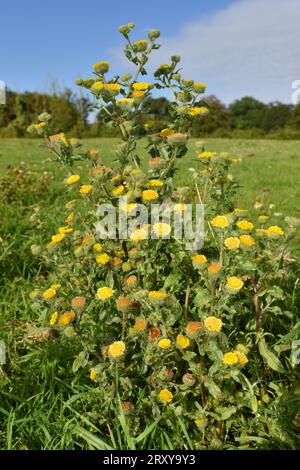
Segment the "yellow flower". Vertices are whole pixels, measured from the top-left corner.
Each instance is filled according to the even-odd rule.
[[[96,243],[92,246],[94,247],[92,248],[94,253],[97,253],[102,251],[102,245],[100,243]]]
[[[165,404],[172,402],[173,398],[173,394],[167,389],[162,389],[159,393],[159,399]]]
[[[106,265],[110,260],[110,258],[108,254],[104,252],[105,253],[102,253],[96,256],[96,258],[95,258],[97,263],[99,264]]]
[[[80,176],[78,175],[72,175],[67,178],[66,182],[68,185],[72,185],[78,181],[80,180]]]
[[[145,96],[145,92],[136,90],[132,93],[133,98],[138,99],[143,98]]]
[[[250,248],[254,246],[255,246],[255,241],[252,236],[248,235],[242,235],[239,237],[241,245],[244,248]]]
[[[242,280],[234,276],[227,278],[227,282],[226,287],[228,292],[234,294],[238,292],[243,286],[244,284]]]
[[[42,122],[33,126],[35,127],[33,128],[37,129],[41,129],[46,126],[47,123],[46,122]]]
[[[177,203],[179,204],[175,204],[174,207],[174,211],[177,212],[181,212],[181,213],[185,211],[187,209],[187,205],[183,203]]]
[[[210,332],[220,332],[222,327],[222,321],[216,317],[214,316],[208,316],[204,321],[204,325],[206,329]]]
[[[171,227],[169,224],[165,223],[157,223],[153,225],[153,230],[155,234],[159,237],[167,237],[170,235],[171,231]]]
[[[65,234],[69,233],[73,231],[72,227],[64,226],[66,227],[59,227],[58,230],[59,234]]]
[[[102,287],[97,290],[97,294],[98,299],[102,300],[106,300],[110,298],[114,295],[114,291],[112,288],[108,287]]]
[[[161,349],[168,349],[171,345],[171,340],[167,338],[165,339],[163,339],[159,341],[158,346]]]
[[[166,128],[164,130],[163,128],[160,132],[160,136],[163,137],[167,137],[175,133],[176,132],[172,129]]]
[[[148,294],[148,298],[154,303],[159,305],[163,304],[165,300],[167,297],[167,293],[164,291],[150,291]]]
[[[116,104],[122,108],[126,109],[130,109],[134,103],[134,100],[131,98],[121,98],[116,101]]]
[[[194,82],[193,87],[194,90],[199,93],[204,93],[204,92],[206,89],[207,85],[205,83],[199,82]]]
[[[194,338],[200,331],[203,327],[203,325],[201,322],[197,321],[190,321],[192,322],[188,322],[186,326],[186,331],[187,335],[191,338]]]
[[[176,343],[180,348],[185,349],[190,345],[190,341],[189,338],[183,335],[179,334],[176,339]]]
[[[200,430],[204,430],[208,422],[208,420],[204,418],[202,418],[198,419],[194,420],[194,421],[196,425]]]
[[[154,179],[152,179],[148,181],[148,186],[151,187],[161,187],[165,184],[162,181]]]
[[[123,185],[119,185],[121,186],[118,186],[112,190],[112,195],[118,197],[116,196],[120,196],[123,193],[125,189]]]
[[[47,289],[47,290],[43,292],[43,298],[46,300],[48,300],[52,298],[56,295],[56,290],[52,288],[51,288]]]
[[[54,326],[56,324],[58,317],[58,312],[56,311],[51,315],[50,320],[50,326]]]
[[[203,151],[205,152],[202,152],[198,154],[198,158],[203,159],[209,159],[213,158],[216,154],[216,152],[207,151]]]
[[[103,82],[99,81],[97,81],[91,86],[91,90],[98,93],[99,92],[103,90],[104,86]]]
[[[206,265],[207,261],[207,257],[201,254],[197,254],[192,257],[192,262],[193,266],[196,270],[198,268],[202,268]]]
[[[76,296],[71,300],[71,304],[74,309],[80,311],[83,309],[86,303],[86,299],[84,297],[80,296]]]
[[[147,231],[143,228],[138,228],[140,229],[136,229],[131,233],[130,238],[131,241],[136,242],[145,240],[148,238],[148,234]]]
[[[146,40],[140,40],[133,42],[133,47],[139,52],[141,52],[146,51],[146,50],[148,46],[148,41]]]
[[[130,288],[132,288],[136,286],[138,282],[138,280],[137,276],[133,275],[132,275],[128,277],[125,282],[127,287]]]
[[[238,364],[239,360],[237,354],[234,352],[228,352],[223,355],[223,363],[226,365],[234,365]]]
[[[107,350],[108,355],[113,358],[117,358],[123,356],[125,352],[126,348],[126,346],[124,342],[122,341],[116,341],[110,345]]]
[[[152,84],[145,82],[137,82],[132,85],[133,90],[138,91],[144,91],[152,87]]]
[[[267,229],[267,235],[269,238],[276,239],[281,237],[284,236],[284,231],[278,226],[272,226]]]
[[[137,204],[133,203],[126,203],[124,206],[124,212],[129,215],[134,211],[137,206]]]
[[[94,69],[96,73],[107,73],[109,70],[109,66],[110,66],[109,62],[105,61],[100,61],[100,62],[93,64],[93,69]]]
[[[66,146],[64,147],[69,147],[69,143],[67,139],[65,134],[64,133],[60,133],[58,134],[54,134],[56,135],[49,136],[49,140],[52,141],[57,142],[57,141],[61,142]]]
[[[90,372],[90,378],[93,382],[96,378],[97,374],[94,369],[91,369]]]
[[[142,193],[142,198],[144,202],[149,202],[157,200],[159,197],[159,195],[157,191],[155,190],[144,190]]]
[[[51,237],[51,241],[53,245],[54,244],[58,243],[64,239],[65,238],[65,234],[63,233],[58,233],[60,234],[56,234]]]
[[[145,321],[146,320],[141,319],[137,319],[135,323],[134,328],[135,331],[144,331],[147,325]]]
[[[193,116],[205,115],[209,113],[209,109],[205,107],[189,107],[187,111],[190,116],[195,117]]]
[[[240,245],[240,241],[239,238],[235,237],[228,237],[224,242],[225,247],[229,250],[234,250],[238,249]]]
[[[212,226],[218,229],[224,229],[229,226],[229,224],[228,219],[224,216],[216,216],[211,222]]]
[[[70,209],[76,204],[76,200],[74,199],[69,201],[65,204],[64,208],[65,207],[66,209]]]
[[[246,220],[240,220],[242,221],[238,221],[236,224],[239,229],[244,231],[248,231],[252,229],[253,229],[253,224],[250,222]]]
[[[222,268],[222,265],[219,263],[211,263],[207,268],[209,277],[214,280],[218,278],[219,275]]]
[[[84,195],[90,193],[92,189],[92,185],[90,184],[86,184],[81,186],[79,192],[80,190],[80,193]]]
[[[75,215],[74,211],[73,213],[72,211],[66,219],[66,223],[69,224],[74,220]]]
[[[120,84],[116,83],[106,83],[108,84],[104,84],[104,89],[114,95],[116,95],[120,93],[121,88]]]
[[[60,316],[59,321],[60,325],[63,326],[69,325],[75,318],[75,312],[72,310],[65,312]]]
[[[233,352],[237,355],[239,364],[243,366],[247,364],[248,363],[248,359],[245,353],[242,352],[238,350],[236,350]]]

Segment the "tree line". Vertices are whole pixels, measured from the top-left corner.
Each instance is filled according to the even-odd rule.
[[[0,106],[0,137],[23,137],[27,135],[26,130],[41,112],[46,111],[52,115],[52,127],[54,132],[60,132],[64,131],[75,137],[118,136],[116,129],[107,127],[101,122],[103,117],[100,113],[96,114],[92,122],[88,119],[93,109],[93,104],[87,96],[74,94],[71,90],[66,89],[58,93],[46,94],[35,92],[18,93],[13,91],[7,91],[7,104]],[[210,113],[203,118],[194,118],[192,125],[192,136],[197,137],[209,135],[217,137],[242,137],[249,138],[270,137],[288,139],[300,139],[300,102],[297,106],[275,102],[266,104],[252,97],[247,96],[236,100],[227,106],[216,97],[212,95],[203,100],[200,104],[209,107]],[[149,98],[144,103],[137,130],[141,135],[146,133],[147,123],[151,122],[154,132],[168,125],[169,117],[169,102],[165,97],[159,98]]]

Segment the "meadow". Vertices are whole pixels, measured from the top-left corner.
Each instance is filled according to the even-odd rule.
[[[44,246],[57,224],[58,208],[66,198],[61,184],[67,172],[48,161],[48,154],[38,139],[1,139],[0,144],[0,178],[24,161],[27,167],[26,172],[46,178],[51,177],[36,193],[30,193],[30,175],[23,192],[17,193],[15,184],[12,194],[2,202],[0,194],[0,268],[1,272],[0,289],[0,336],[9,346],[7,353],[7,364],[0,369],[0,447],[4,449],[69,449],[150,448],[173,449],[181,442],[182,448],[197,448],[197,443],[191,440],[183,422],[179,417],[174,431],[176,444],[169,429],[159,427],[157,421],[146,425],[144,433],[134,437],[127,421],[121,419],[115,423],[113,417],[106,427],[98,411],[101,406],[101,400],[95,387],[79,375],[74,374],[71,367],[75,346],[57,343],[47,327],[47,319],[29,297],[36,283],[46,278],[51,267],[46,261],[41,264],[33,254],[32,245]],[[236,202],[237,207],[252,207],[257,199],[266,205],[275,204],[275,218],[280,225],[285,216],[300,217],[299,200],[300,142],[291,142],[260,140],[205,139],[205,147],[211,151],[226,152],[239,161],[230,171],[241,185]],[[251,432],[251,418],[247,425],[248,435],[234,443],[237,448],[299,448],[299,438],[294,419],[298,408],[298,394],[282,400],[275,410],[270,410],[268,420],[269,431],[264,430]],[[104,139],[83,140],[83,148],[97,148],[104,164],[114,166],[113,148],[118,139]],[[189,168],[194,165],[195,141],[191,141],[187,155],[179,161],[175,181],[181,185],[189,185]],[[145,148],[146,141],[142,139],[139,143],[138,152],[142,159],[146,156]],[[295,255],[299,250],[299,229],[298,236],[292,241],[291,250]],[[83,161],[74,166],[83,175],[87,167]],[[9,178],[0,188],[0,193],[11,183]],[[294,304],[298,301],[294,291]],[[269,440],[268,431],[273,436]]]

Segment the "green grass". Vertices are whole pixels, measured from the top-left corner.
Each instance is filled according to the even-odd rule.
[[[300,217],[300,208],[298,204],[300,193],[299,177],[300,171],[300,141],[247,140],[213,139],[205,139],[206,148],[210,150],[228,152],[234,157],[241,158],[241,162],[233,168],[233,173],[242,185],[237,202],[238,205],[251,206],[264,190],[265,199],[275,204],[277,212],[281,212],[285,215]],[[0,174],[4,172],[7,165],[14,165],[22,161],[30,163],[33,167],[42,171],[56,169],[52,163],[41,163],[49,159],[48,151],[41,146],[41,141],[30,139],[0,139]],[[113,165],[113,148],[118,139],[102,138],[104,139],[88,139],[82,141],[84,148],[96,148],[100,150],[100,154],[105,164]],[[189,153],[180,161],[178,166],[177,181],[182,184],[189,184],[189,173],[188,168],[194,165],[193,159],[195,155],[195,141],[191,141]],[[147,142],[142,139],[138,152],[143,160],[146,156],[145,146]]]

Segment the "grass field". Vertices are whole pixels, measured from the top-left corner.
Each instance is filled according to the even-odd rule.
[[[214,139],[204,139],[207,150],[228,152],[234,157],[242,159],[233,171],[243,188],[239,193],[240,201],[244,201],[248,205],[252,205],[255,199],[260,197],[262,190],[265,190],[266,199],[275,204],[278,211],[291,216],[300,217],[300,211],[299,203],[300,195],[299,175],[300,171],[300,141],[245,140]],[[6,167],[23,161],[32,164],[40,171],[48,170],[56,167],[48,163],[40,164],[49,158],[47,151],[40,147],[39,141],[27,139],[1,139],[0,144],[0,173],[4,172]],[[105,164],[112,164],[113,156],[113,148],[117,139],[102,138],[104,139],[91,139],[82,141],[84,148],[96,148],[100,150],[100,154]],[[182,159],[178,167],[177,180],[182,184],[187,184],[189,177],[188,167],[193,166],[193,159],[195,155],[195,148],[193,140],[187,156]],[[143,158],[146,154],[144,149],[146,141],[140,143],[139,155]]]
[[[94,424],[97,420],[97,407],[101,406],[97,393],[80,375],[75,377],[68,368],[73,354],[72,346],[64,348],[50,342],[40,345],[37,338],[32,340],[30,335],[35,324],[45,324],[45,313],[37,310],[28,295],[33,290],[35,282],[39,282],[48,268],[47,264],[41,267],[30,252],[32,243],[44,245],[57,224],[55,206],[63,196],[62,189],[56,191],[65,175],[65,171],[59,171],[53,163],[45,161],[50,157],[38,140],[1,139],[0,144],[0,176],[5,174],[7,166],[26,162],[38,173],[54,172],[56,179],[52,189],[35,197],[32,204],[24,204],[21,199],[0,208],[0,333],[0,340],[4,336],[11,346],[8,355],[11,373],[7,374],[0,368],[0,448],[11,449],[42,449],[105,448],[109,445],[116,448],[130,448],[130,441],[117,422],[114,430],[109,429],[101,436]],[[206,150],[229,152],[231,156],[241,160],[233,168],[233,175],[242,183],[236,205],[243,208],[252,207],[256,199],[261,199],[263,190],[264,203],[275,203],[279,226],[283,216],[300,217],[299,199],[300,191],[299,179],[300,169],[300,141],[205,139]],[[298,404],[296,400],[287,408],[283,408],[281,419],[285,422],[284,426],[289,433],[286,441],[272,443],[273,448],[295,448],[299,443],[296,430],[291,423]],[[84,148],[98,148],[104,163],[113,165],[113,149],[116,139],[92,139],[83,141]],[[176,178],[179,183],[184,185],[189,183],[189,168],[193,166],[193,159],[195,155],[195,142],[192,141],[189,153],[180,161]],[[172,449],[172,434],[162,434],[159,449]],[[140,445],[151,449],[153,432]],[[139,151],[141,157],[145,159],[145,141],[141,141]],[[299,230],[298,237],[293,241],[295,252],[299,249]],[[84,163],[80,163],[78,168],[84,172]],[[268,447],[266,438],[262,447]],[[181,427],[173,432],[182,433]],[[40,212],[33,212],[38,207]],[[90,431],[83,431],[82,426]]]

